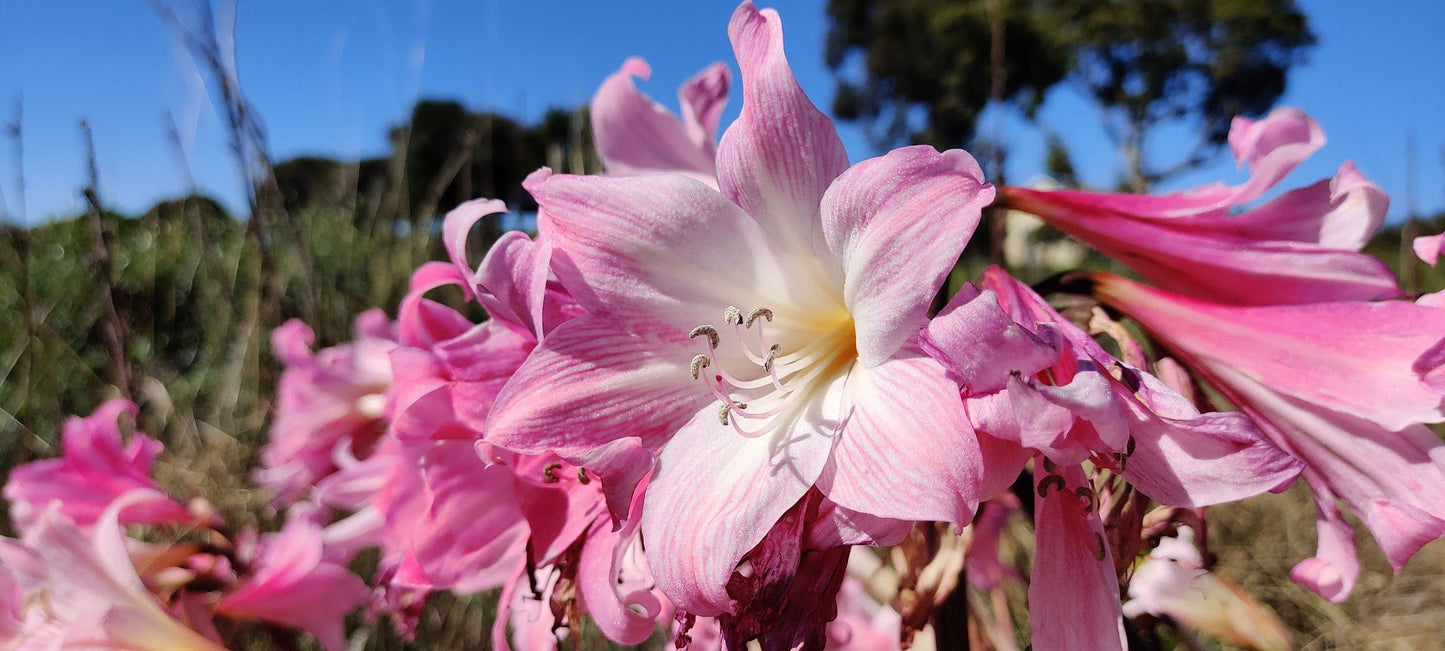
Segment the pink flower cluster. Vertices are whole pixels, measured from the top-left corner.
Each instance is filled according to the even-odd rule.
[[[1319,508],[1319,549],[1290,575],[1329,600],[1345,599],[1361,571],[1346,510],[1357,516],[1397,569],[1445,531],[1445,444],[1425,425],[1445,421],[1445,300],[1404,297],[1389,269],[1359,251],[1385,218],[1387,197],[1346,161],[1335,176],[1251,206],[1325,141],[1319,125],[1293,108],[1234,122],[1228,144],[1250,179],[1157,196],[990,186],[968,152],[908,146],[852,165],[831,122],[800,89],[784,55],[780,17],[744,1],[728,26],[743,87],[741,115],[716,139],[732,73],[718,63],[685,83],[676,116],[637,90],[648,64],[632,58],[598,90],[591,111],[604,176],[533,173],[524,185],[539,205],[537,236],[507,232],[476,265],[466,255],[472,225],[506,210],[501,201],[473,200],[445,216],[447,260],[419,267],[394,322],[375,310],[358,317],[355,340],[312,353],[312,331],[291,321],[272,336],[284,370],[275,422],[256,477],[289,512],[280,533],[233,536],[204,507],[167,498],[147,475],[160,445],[138,434],[125,446],[113,420],[130,406],[112,402],[64,431],[64,457],[16,468],[4,489],[22,538],[0,546],[0,637],[148,647],[218,645],[217,622],[253,621],[314,634],[328,650],[343,647],[342,616],[364,604],[410,634],[430,593],[502,590],[493,647],[554,648],[589,618],[610,641],[637,645],[660,633],[680,648],[879,649],[933,641],[952,595],[970,589],[1002,600],[1002,585],[1027,581],[1035,648],[1124,648],[1128,617],[1147,612],[1191,622],[1186,584],[1207,575],[1203,555],[1168,535],[1201,535],[1205,507],[1287,488],[1302,476]],[[935,300],[989,205],[1029,212],[1133,270],[1139,279],[1075,271],[1033,287],[994,267],[935,309]],[[1027,577],[999,555],[1011,522],[1023,519],[1036,531]],[[489,317],[479,324],[427,294],[455,285]],[[380,564],[369,587],[345,568],[362,548],[380,549]],[[1283,629],[1251,599],[1215,603],[1246,610],[1273,644]],[[1008,616],[978,621],[996,647],[1014,645]],[[162,547],[123,535],[127,524],[167,531],[177,542]],[[1197,618],[1243,645],[1259,640],[1209,616]],[[1434,263],[1440,236],[1415,242],[1422,259]]]

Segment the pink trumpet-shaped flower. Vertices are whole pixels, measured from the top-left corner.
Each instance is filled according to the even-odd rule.
[[[1098,497],[1080,466],[1085,461],[1116,472],[1155,501],[1174,506],[1198,507],[1238,499],[1288,486],[1300,472],[1301,463],[1260,435],[1244,415],[1229,413],[1201,413],[1185,398],[1139,367],[1145,364],[1142,352],[1124,348],[1130,364],[1112,357],[1086,333],[1066,320],[1028,287],[997,267],[985,271],[982,297],[992,318],[1010,318],[1028,331],[1012,333],[1015,340],[1038,336],[1059,340],[1063,349],[1056,359],[1035,358],[999,386],[969,380],[970,366],[950,363],[969,389],[965,400],[978,431],[1034,453],[1038,552],[1030,587],[1034,644],[1046,648],[1067,647],[1070,640],[1089,639],[1110,647],[1121,646],[1117,580],[1099,515]],[[926,345],[945,361],[971,343],[958,324],[971,297],[962,293],[929,324]],[[1022,468],[1025,457],[1018,456],[1005,476],[1012,477]]]
[[[1297,565],[1291,578],[1334,601],[1347,597],[1359,572],[1352,531],[1335,502],[1340,500],[1359,516],[1397,570],[1425,544],[1445,535],[1445,444],[1423,424],[1445,421],[1440,393],[1422,381],[1413,367],[1424,352],[1436,345],[1445,329],[1445,310],[1402,301],[1322,303],[1302,306],[1230,307],[1210,304],[1156,290],[1110,274],[1093,275],[1095,295],[1135,319],[1183,363],[1245,412],[1270,439],[1306,463],[1303,476],[1314,491],[1319,514],[1319,546],[1316,556]]]
[[[116,498],[95,518],[88,532],[79,528],[54,504],[39,514],[21,542],[0,538],[0,575],[8,575],[8,581],[0,579],[0,588],[8,593],[5,598],[6,614],[0,616],[0,647],[25,649],[94,648],[158,651],[175,649],[220,650],[222,646],[175,620],[147,589],[130,558],[121,524],[124,511],[160,502],[165,497],[147,488],[137,488]]]
[[[370,595],[370,591],[362,580],[341,564],[328,560],[324,547],[323,530],[310,509],[298,507],[292,509],[281,532],[262,536],[250,562],[255,572],[245,583],[222,599],[216,609],[218,613],[232,618],[261,620],[307,631],[328,651],[338,651],[345,648],[343,617],[364,603]]]
[[[1251,178],[1240,186],[1208,185],[1182,193],[1153,196],[1062,190],[1047,191],[1013,187],[1003,189],[1009,206],[1029,212],[1123,263],[1157,285],[1171,291],[1219,303],[1250,305],[1309,303],[1330,300],[1366,300],[1398,297],[1400,293],[1392,272],[1377,259],[1358,252],[1384,219],[1389,198],[1346,161],[1333,178],[1287,192],[1263,204],[1234,215],[1231,211],[1257,199],[1298,164],[1324,144],[1324,136],[1317,123],[1299,110],[1281,107],[1260,121],[1236,117],[1228,139],[1237,162],[1251,169]]]
[[[150,474],[153,463],[163,449],[161,443],[139,432],[132,435],[128,444],[124,442],[117,422],[122,414],[137,415],[137,407],[129,401],[117,399],[105,402],[88,417],[70,417],[61,428],[61,457],[32,462],[13,468],[2,492],[10,507],[11,519],[22,533],[34,528],[51,503],[58,505],[59,513],[84,529],[89,529],[116,499],[136,489],[147,489],[137,501],[118,515],[122,524],[155,524],[188,522],[192,519],[185,506],[162,493]]]
[[[1193,541],[1193,531],[1188,527],[1181,527],[1178,537],[1164,538],[1134,572],[1128,588],[1129,600],[1122,605],[1125,616],[1136,617],[1145,613],[1160,617],[1166,617],[1239,646],[1262,651],[1281,651],[1291,648],[1288,631],[1273,613],[1238,586],[1216,576],[1203,568],[1202,558]]]
[[[715,186],[717,173],[715,140],[721,115],[726,103],[731,77],[730,71],[724,64],[715,63],[688,80],[679,91],[681,120],[636,88],[635,78],[648,79],[651,67],[641,58],[631,57],[601,85],[592,102],[590,112],[597,152],[610,174],[625,176],[661,173],[683,174]]]
[[[389,352],[397,345],[394,328],[381,310],[370,310],[355,318],[355,340],[312,353],[316,334],[300,320],[290,320],[272,332],[273,350],[286,366],[278,382],[276,417],[261,456],[262,467],[255,474],[256,483],[275,492],[274,503],[280,507],[294,502],[321,479],[337,469],[333,460],[340,453],[364,459],[385,428],[382,418],[392,380]]]
[[[546,244],[512,232],[496,243],[477,269],[465,261],[466,235],[475,222],[504,208],[499,202],[477,201],[460,206],[446,217],[444,231],[451,264],[427,264],[414,275],[411,294],[404,300],[398,318],[400,345],[392,353],[396,382],[390,413],[392,428],[374,457],[358,465],[345,484],[317,491],[344,506],[348,493],[372,487],[372,498],[358,515],[380,523],[376,536],[383,549],[381,572],[386,605],[408,628],[426,595],[435,590],[471,593],[504,586],[503,609],[518,603],[521,619],[499,615],[493,643],[500,648],[506,645],[506,626],[513,622],[517,643],[525,648],[555,640],[549,622],[542,637],[533,608],[513,597],[541,575],[540,585],[559,585],[558,572],[566,573],[564,594],[544,595],[552,603],[548,613],[561,609],[574,615],[590,614],[608,639],[632,645],[649,638],[664,602],[652,590],[638,585],[635,572],[622,572],[635,537],[636,521],[617,531],[595,478],[548,455],[525,456],[473,445],[498,391],[541,336],[579,313],[571,299],[549,279]],[[492,319],[478,326],[422,294],[444,284],[458,284],[487,309]],[[642,586],[651,586],[651,576],[643,571]]]
[[[556,642],[578,626],[572,618],[589,614],[605,637],[619,644],[641,644],[655,632],[659,620],[665,620],[672,612],[671,605],[656,588],[639,543],[637,518],[632,517],[616,528],[597,480],[581,469],[548,457],[521,457],[515,464],[518,490],[530,531],[530,561],[516,572],[503,593],[503,600],[493,632],[493,646],[506,649],[505,627],[510,623],[517,648],[556,648]],[[639,510],[644,491],[638,491],[630,508]]]
[[[878,518],[968,521],[980,497],[981,454],[958,397],[958,385],[916,345],[930,302],[993,195],[972,158],[962,151],[938,152],[928,147],[905,148],[850,167],[835,129],[801,91],[784,58],[779,17],[745,2],[734,14],[730,34],[742,73],[744,105],[717,150],[719,190],[676,174],[621,178],[534,174],[526,184],[539,203],[539,230],[551,247],[555,275],[587,313],[550,331],[499,395],[483,430],[489,443],[528,453],[552,452],[599,475],[610,491],[629,491],[660,454],[642,511],[642,528],[657,583],[680,608],[697,615],[719,615],[738,608],[727,587],[744,556],[814,487],[844,509]]]

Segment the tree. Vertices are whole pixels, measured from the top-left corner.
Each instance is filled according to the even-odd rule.
[[[1151,184],[1204,163],[1225,142],[1233,115],[1259,116],[1271,108],[1285,90],[1287,73],[1316,41],[1306,19],[1293,0],[1059,0],[1060,25],[1067,25],[1076,55],[1073,75],[1107,111],[1106,129],[1124,154],[1127,166],[1126,186],[1142,192]],[[1193,152],[1178,161],[1157,167],[1145,159],[1147,133],[1158,124],[1185,119],[1195,119],[1201,136]]]
[[[1020,0],[830,0],[827,10],[830,22],[826,45],[826,61],[838,80],[833,111],[840,119],[866,121],[871,139],[881,147],[912,141],[943,147],[964,146],[973,139],[979,114],[991,99],[1015,104],[1029,114],[1041,104],[1045,91],[1066,77],[1071,59],[1067,44],[1050,24],[1050,15],[1039,2]],[[861,55],[862,77],[854,76],[848,67],[854,55]],[[995,27],[1002,27],[1001,53],[994,51]]]
[[[827,61],[839,83],[833,111],[841,118],[865,121],[879,145],[915,141],[950,147],[970,144],[980,112],[990,102],[1015,105],[1031,118],[1047,90],[1066,79],[1075,81],[1106,111],[1106,129],[1127,158],[1126,184],[1137,190],[1205,162],[1225,140],[1230,119],[1236,114],[1260,115],[1283,93],[1287,74],[1316,40],[1294,0],[830,0]],[[1197,120],[1201,135],[1197,148],[1181,161],[1153,167],[1145,156],[1148,132],[1163,122]],[[861,55],[862,77],[850,76],[850,56]]]

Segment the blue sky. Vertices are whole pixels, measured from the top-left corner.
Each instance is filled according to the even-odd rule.
[[[680,81],[712,61],[733,62],[725,31],[733,2],[505,2],[501,0],[438,0],[415,4],[375,0],[339,3],[301,1],[241,3],[237,35],[241,81],[266,123],[274,156],[281,159],[305,153],[354,158],[384,153],[386,127],[399,121],[419,96],[452,97],[478,109],[498,110],[533,119],[550,106],[575,106],[587,101],[599,82],[630,54],[646,57],[655,71],[645,89],[672,107]],[[128,212],[186,191],[185,170],[166,133],[166,114],[179,126],[191,174],[199,188],[235,207],[243,203],[235,169],[196,66],[142,0],[25,2],[0,0],[0,122],[9,123],[24,102],[26,188],[23,214],[28,222],[78,211],[85,167],[77,121],[86,117],[94,127],[104,199]],[[1282,104],[1304,107],[1322,123],[1331,142],[1287,180],[1293,187],[1330,175],[1348,158],[1393,196],[1392,217],[1403,216],[1407,203],[1406,141],[1415,138],[1414,202],[1423,213],[1445,210],[1445,42],[1445,3],[1432,0],[1361,3],[1303,0],[1320,44],[1292,77]],[[1119,173],[1119,160],[1099,125],[1098,111],[1070,87],[1052,92],[1041,116],[1048,128],[1063,135],[1084,181],[1107,186]],[[789,57],[801,84],[820,106],[828,107],[834,84],[823,62],[824,0],[779,0]],[[1012,116],[1005,120],[1012,180],[1028,179],[1042,166],[1043,132]],[[13,148],[9,138],[0,140],[0,179],[7,217],[22,215]],[[1207,167],[1174,182],[1170,187],[1241,178],[1226,154]],[[876,154],[854,124],[839,126],[854,161]],[[1159,157],[1187,148],[1187,133],[1165,132],[1153,143]],[[725,123],[737,115],[736,88]]]

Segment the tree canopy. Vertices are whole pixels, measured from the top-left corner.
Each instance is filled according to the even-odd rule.
[[[1127,158],[1127,183],[1137,189],[1204,162],[1224,141],[1233,115],[1256,116],[1268,110],[1284,92],[1288,72],[1316,41],[1295,0],[830,0],[827,60],[839,83],[834,108],[839,118],[863,121],[880,145],[913,141],[945,146],[966,145],[974,137],[979,114],[991,100],[1016,106],[1032,118],[1045,93],[1059,82],[1072,81],[1105,110],[1105,127]],[[1198,147],[1183,159],[1155,166],[1144,158],[1146,134],[1161,122],[1193,120],[1200,135]]]

